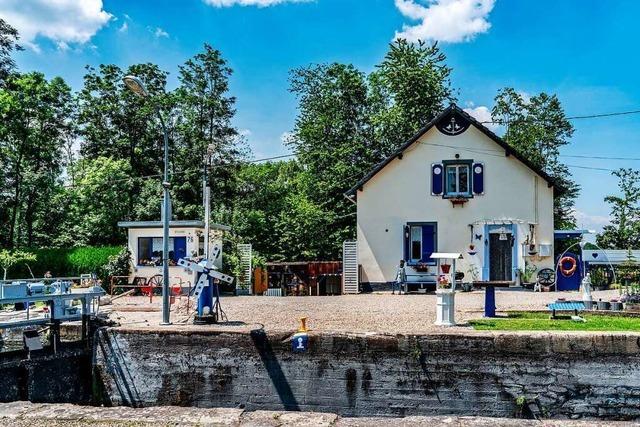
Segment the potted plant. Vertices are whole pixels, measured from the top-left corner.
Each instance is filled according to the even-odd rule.
[[[438,280],[439,288],[442,289],[449,289],[451,288],[451,284],[447,275],[445,274],[438,276]]]
[[[600,299],[597,303],[597,310],[603,310],[605,311],[610,309],[611,308],[611,304],[607,301],[603,301]]]
[[[612,299],[610,302],[611,310],[614,311],[622,311],[623,307],[623,303],[617,299]]]
[[[450,264],[441,264],[441,269],[444,274],[448,274],[450,270],[451,266]]]
[[[418,262],[418,263],[414,265],[414,269],[418,272],[428,272],[429,266],[428,264],[422,262]]]
[[[532,264],[525,262],[525,269],[518,269],[518,273],[520,278],[521,286],[522,286],[528,289],[533,289],[535,282],[535,273],[537,272],[537,268]]]

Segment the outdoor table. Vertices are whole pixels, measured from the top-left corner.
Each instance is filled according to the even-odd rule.
[[[496,317],[495,288],[497,287],[501,287],[505,288],[510,286],[511,282],[507,281],[483,281],[479,282],[473,282],[474,286],[479,287],[485,287],[484,317]]]

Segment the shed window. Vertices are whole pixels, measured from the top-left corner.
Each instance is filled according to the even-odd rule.
[[[162,264],[163,246],[161,237],[140,237],[138,240],[138,266],[161,266]],[[169,242],[169,265],[177,265],[178,259],[186,257],[186,237],[170,237]]]
[[[445,177],[446,181],[445,185],[446,191],[445,196],[454,197],[463,196],[467,197],[471,195],[470,170],[470,165],[467,163],[462,163],[458,164],[446,164],[446,173]]]

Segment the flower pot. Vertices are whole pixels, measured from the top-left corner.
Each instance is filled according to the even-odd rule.
[[[441,267],[441,269],[444,274],[448,274],[450,271],[451,265],[447,264],[442,264]]]
[[[598,301],[597,304],[597,310],[609,310],[611,305],[609,302],[605,301]]]

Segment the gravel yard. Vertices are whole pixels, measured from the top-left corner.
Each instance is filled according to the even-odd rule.
[[[422,295],[393,295],[387,291],[380,293],[326,297],[266,297],[260,296],[222,297],[222,306],[227,315],[229,323],[211,327],[216,328],[247,330],[263,326],[266,331],[292,331],[298,327],[300,317],[308,317],[308,327],[314,331],[350,332],[355,333],[418,334],[433,331],[452,329],[437,327],[433,324],[435,320],[436,296],[432,294]],[[101,308],[114,320],[124,326],[157,327],[161,317],[160,309],[161,297],[155,297],[151,305],[147,297],[125,297]],[[582,295],[577,292],[535,293],[515,288],[496,290],[496,301],[498,312],[509,310],[545,310],[545,305],[559,298],[580,299]],[[461,326],[453,329],[470,330],[465,324],[468,320],[483,317],[484,291],[475,291],[468,293],[457,293],[456,298],[456,320]],[[172,307],[172,323],[189,327],[191,322],[186,313],[186,296]],[[594,302],[599,299],[608,300],[618,295],[618,291],[597,291],[593,293]]]

